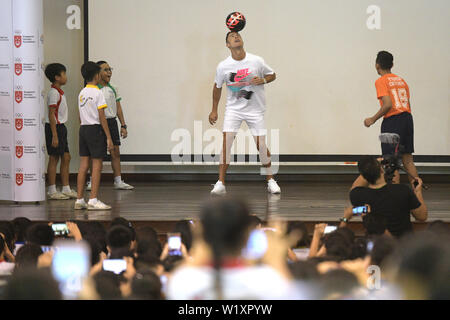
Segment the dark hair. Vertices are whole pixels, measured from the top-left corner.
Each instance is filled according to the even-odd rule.
[[[403,237],[400,244],[392,255],[394,263],[398,265],[396,280],[399,284],[411,283],[412,280],[417,285],[422,287],[418,290],[424,293],[424,299],[438,300],[446,300],[450,299],[450,245],[450,237],[448,236],[434,234],[429,231],[424,231],[413,234]]]
[[[36,244],[25,244],[19,248],[16,254],[15,259],[15,268],[14,272],[18,271],[25,268],[30,268],[37,267],[38,259],[43,252],[40,246]]]
[[[88,82],[93,81],[94,77],[99,73],[101,69],[99,65],[91,61],[88,61],[83,64],[81,68],[81,73],[85,81]]]
[[[225,41],[226,39],[226,44],[228,41],[228,36],[232,33],[239,33],[236,31],[229,31],[228,33],[227,31],[226,37]]]
[[[27,233],[26,240],[27,238],[27,243],[33,243],[42,246],[51,246],[53,243],[55,236],[54,238],[54,233],[52,229],[49,225],[43,223],[39,223],[32,226],[28,228]]]
[[[379,214],[375,213],[369,213],[363,216],[362,217],[362,222],[368,236],[377,235],[383,235],[385,232],[387,228],[387,222],[386,218]]]
[[[13,252],[15,247],[15,236],[14,227],[12,223],[8,221],[1,221],[0,224],[0,233],[4,234],[4,239],[10,251]]]
[[[136,232],[136,239],[137,243],[136,252],[138,257],[145,255],[151,255],[158,258],[158,260],[161,255],[162,251],[162,246],[158,238],[157,232],[153,228],[149,226],[145,226],[137,229]]]
[[[192,234],[191,223],[187,220],[181,220],[176,223],[174,227],[173,232],[177,232],[181,234],[181,240],[182,242],[185,246],[188,253],[192,245],[193,236]]]
[[[182,256],[178,255],[169,255],[162,261],[164,268],[166,272],[171,272],[182,263],[184,259]]]
[[[139,270],[133,279],[131,284],[131,288],[132,292],[131,299],[142,300],[159,300],[163,299],[162,292],[162,285],[160,279],[154,272],[148,271]]]
[[[77,225],[82,235],[82,239],[90,239],[96,242],[99,246],[101,251],[107,253],[106,242],[106,236],[107,232],[106,229],[102,223],[98,221],[77,221]]]
[[[48,79],[51,83],[53,83],[57,80],[54,78],[57,76],[61,76],[62,71],[63,72],[66,72],[66,68],[63,64],[57,63],[50,63],[52,64],[48,64],[45,69],[45,74]]]
[[[122,217],[117,217],[112,220],[110,225],[111,227],[114,226],[121,225],[128,228],[130,230],[132,237],[132,241],[135,241],[136,239],[136,233],[134,228],[131,222],[128,220]]]
[[[153,255],[147,254],[142,254],[144,255],[139,255],[137,259],[134,259],[134,266],[136,270],[139,269],[143,270],[146,269],[156,272],[156,271],[159,265],[160,266],[164,267],[163,263],[160,259],[160,258]]]
[[[120,289],[120,277],[113,272],[109,271],[102,270],[93,276],[93,279],[95,284],[96,290],[101,300],[115,300],[122,299],[122,295]]]
[[[262,226],[263,222],[259,217],[253,214],[249,216],[250,220],[250,228],[253,229],[254,229],[260,225]]]
[[[320,286],[325,299],[331,295],[335,295],[337,294],[340,296],[338,298],[347,296],[351,294],[353,290],[360,286],[358,280],[354,274],[350,272],[343,269],[335,269],[327,272],[321,277]]]
[[[380,67],[384,70],[390,70],[393,66],[393,55],[390,53],[386,51],[379,51],[376,58],[376,63],[380,65]]]
[[[317,269],[316,264],[312,261],[308,260],[306,261],[298,261],[288,264],[288,268],[289,268],[291,274],[295,280],[302,281],[315,281],[319,279],[320,278],[320,274]]]
[[[18,217],[14,219],[13,218],[12,223],[14,227],[16,238],[16,242],[25,242],[27,228],[32,224],[31,220],[25,217]]]
[[[381,174],[381,165],[374,156],[364,156],[359,160],[358,165],[358,169],[362,176],[371,184],[375,184],[378,179],[380,178]]]
[[[216,271],[215,284],[217,299],[222,299],[222,294],[220,270],[222,262],[223,256],[228,255],[233,256],[239,256],[243,247],[244,247],[248,238],[250,223],[249,211],[246,203],[241,200],[226,198],[214,199],[206,203],[201,210],[200,218],[203,228],[203,237],[206,243],[210,246],[213,256],[213,264]]]
[[[327,256],[331,256],[335,257],[340,261],[349,259],[351,255],[352,251],[352,244],[346,236],[343,233],[337,232],[337,230],[326,235],[324,239],[324,243],[326,250]]]
[[[367,255],[367,238],[356,238],[352,245],[351,250],[352,248],[351,254],[349,258],[351,260],[353,260],[361,258],[365,258]]]
[[[397,245],[395,238],[384,235],[373,238],[373,247],[370,254],[371,262],[372,265],[376,265],[381,268],[387,257],[389,257],[394,251]]]
[[[0,255],[3,254],[4,254],[4,252],[6,244],[5,239],[4,241],[3,237],[0,236]]]
[[[4,292],[3,299],[8,300],[62,300],[62,295],[59,289],[58,282],[53,277],[49,268],[41,269],[33,268],[29,269],[27,268],[13,274],[9,280]]]
[[[107,62],[103,60],[98,61],[97,62],[96,61],[97,65],[101,66],[101,65],[106,63],[107,65]]]
[[[106,239],[107,244],[111,249],[114,248],[128,248],[129,250],[131,243],[132,239],[132,235],[130,229],[122,225],[116,225],[111,227],[107,234]]]

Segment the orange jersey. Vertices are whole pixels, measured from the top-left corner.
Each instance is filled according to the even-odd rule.
[[[390,73],[383,76],[376,80],[375,84],[377,93],[377,97],[379,100],[381,108],[383,106],[381,98],[384,96],[389,96],[392,102],[392,108],[384,115],[384,119],[385,118],[405,112],[411,113],[410,104],[409,102],[410,98],[409,88],[405,81],[400,77],[394,74]]]

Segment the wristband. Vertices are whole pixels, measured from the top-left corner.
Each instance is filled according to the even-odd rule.
[[[340,221],[346,223],[348,223],[349,219],[347,218],[340,218]]]
[[[122,125],[121,128],[127,129],[127,125]]]

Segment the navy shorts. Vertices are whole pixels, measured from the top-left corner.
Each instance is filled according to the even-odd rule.
[[[48,155],[53,156],[62,156],[66,153],[69,153],[68,143],[67,136],[67,127],[63,124],[56,124],[56,128],[58,140],[58,145],[56,148],[52,147],[52,140],[53,136],[50,125],[49,123],[45,123],[45,130],[46,146]]]
[[[103,159],[107,153],[107,145],[106,136],[100,124],[96,124],[94,125],[81,125],[79,132],[79,153],[80,157],[86,156],[93,158],[99,158]]]
[[[414,132],[413,119],[412,115],[408,112],[403,112],[403,113],[396,115],[383,119],[381,127],[381,133],[397,133],[400,137],[400,152],[403,153],[410,154],[414,153]],[[382,151],[382,155],[387,155],[395,153],[395,145],[382,143],[381,145]]]
[[[121,144],[120,140],[120,136],[118,127],[117,123],[116,118],[108,118],[107,121],[112,141],[114,146],[120,146]]]

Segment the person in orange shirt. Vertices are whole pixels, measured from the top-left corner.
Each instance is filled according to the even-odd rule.
[[[411,114],[410,97],[409,87],[404,79],[392,73],[391,70],[393,66],[393,55],[386,51],[380,51],[377,55],[375,66],[378,74],[381,76],[375,83],[377,94],[381,107],[375,115],[364,120],[364,124],[367,128],[373,125],[379,118],[384,117],[381,127],[381,133],[397,133],[400,137],[400,145],[403,147],[402,152],[402,160],[405,168],[412,176],[408,176],[411,185],[415,181],[414,177],[418,177],[418,173],[413,161],[414,143],[414,132],[413,119]],[[394,149],[392,145],[381,143],[382,155],[394,154]]]

